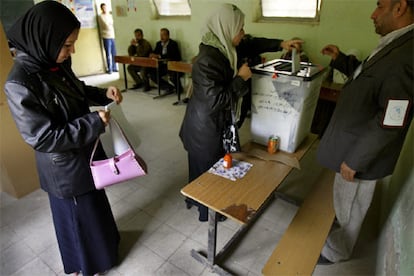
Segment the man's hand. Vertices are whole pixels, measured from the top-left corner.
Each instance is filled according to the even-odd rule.
[[[334,45],[328,44],[330,45],[326,45],[321,51],[321,52],[323,55],[327,55],[329,56],[334,60],[338,57],[339,53],[340,52],[338,47],[335,45]]]
[[[349,182],[353,182],[354,181],[354,177],[356,173],[356,171],[352,169],[344,162],[343,161],[340,167],[340,171],[342,178]]]

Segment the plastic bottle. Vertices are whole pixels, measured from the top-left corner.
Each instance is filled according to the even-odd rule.
[[[227,169],[231,168],[232,166],[232,157],[230,153],[226,153],[223,159],[223,167]]]

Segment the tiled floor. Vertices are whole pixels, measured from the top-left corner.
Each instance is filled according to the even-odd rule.
[[[186,155],[178,136],[179,127],[185,110],[185,105],[173,106],[176,96],[172,95],[156,100],[151,98],[157,93],[155,88],[148,94],[130,90],[124,93],[123,109],[130,122],[136,130],[141,140],[139,151],[149,166],[149,174],[128,183],[111,187],[107,191],[121,235],[120,264],[109,272],[107,276],[126,275],[214,275],[191,257],[190,250],[195,249],[205,251],[207,243],[207,224],[198,222],[196,208],[186,209],[180,190],[187,182],[187,164]],[[64,275],[53,227],[47,196],[43,191],[38,190],[18,200],[4,193],[0,193],[1,218],[0,222],[1,232],[0,238],[1,258],[0,275]],[[261,270],[270,254],[288,226],[297,209],[294,205],[279,199],[272,202],[232,253],[224,262],[224,266],[237,275],[261,275]],[[313,275],[375,275],[375,241],[368,232],[357,246],[355,257],[350,261],[328,266],[317,266]],[[297,188],[301,182],[318,169],[314,161],[315,147],[303,160],[302,168],[311,168],[293,172],[284,183],[285,190],[296,192],[307,190]],[[239,225],[231,220],[219,223],[218,234],[219,249],[237,229]],[[123,89],[123,82],[117,79],[119,74],[85,77],[86,83],[105,86],[109,83],[114,83]],[[241,142],[249,140],[248,121],[241,130]],[[103,142],[108,143],[107,136]]]

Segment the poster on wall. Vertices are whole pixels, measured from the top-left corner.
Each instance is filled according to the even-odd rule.
[[[96,21],[94,9],[93,4],[93,0],[75,0],[75,14],[78,18],[81,23],[81,27],[84,28],[96,28],[97,23]]]
[[[59,0],[57,1],[63,4],[71,10],[76,16],[81,23],[81,28],[96,28],[97,26],[95,14],[93,4],[93,0]]]

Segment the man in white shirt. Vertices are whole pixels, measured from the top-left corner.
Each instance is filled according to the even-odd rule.
[[[101,13],[98,17],[98,21],[100,29],[100,33],[102,38],[106,56],[107,69],[106,73],[110,74],[113,72],[118,72],[117,65],[114,59],[116,55],[115,40],[115,34],[113,25],[113,21],[112,14],[107,12],[105,3],[100,4]]]

